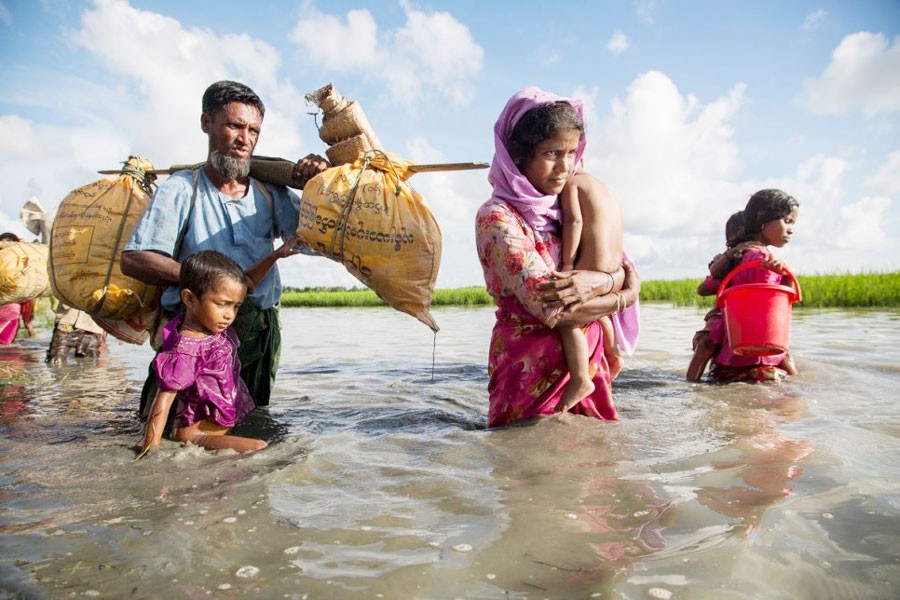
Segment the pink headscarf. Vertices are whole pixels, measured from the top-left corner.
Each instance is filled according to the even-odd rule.
[[[509,203],[534,230],[542,233],[555,229],[560,219],[558,195],[546,196],[541,194],[520,171],[510,156],[507,146],[514,127],[527,112],[535,107],[560,101],[569,103],[583,120],[583,103],[579,100],[561,97],[544,91],[537,87],[528,87],[517,92],[508,101],[494,127],[495,153],[488,176],[489,183],[493,186],[493,195]],[[582,135],[574,165],[578,165],[583,154],[585,146],[585,139]]]

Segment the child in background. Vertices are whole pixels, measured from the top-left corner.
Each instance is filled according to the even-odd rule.
[[[21,303],[11,303],[0,306],[0,345],[8,345],[13,343],[20,329],[20,323],[24,326],[29,337],[33,337],[36,333],[33,326],[34,308],[34,303],[31,299]],[[5,232],[0,235],[0,242],[9,242],[22,243],[21,238],[12,232]]]
[[[698,285],[697,293],[702,296],[715,295],[722,280],[739,262],[748,246],[748,242],[739,243],[743,224],[743,212],[739,211],[730,216],[725,226],[726,251],[716,255],[709,263],[709,275]],[[692,344],[694,353],[686,374],[686,380],[694,382],[698,382],[706,370],[707,364],[720,350],[725,334],[724,324],[720,310],[716,305],[705,314],[705,327],[695,333]]]
[[[786,265],[770,253],[768,246],[780,248],[789,243],[798,214],[799,204],[793,197],[778,189],[764,189],[753,194],[742,212],[743,222],[739,240],[744,243],[739,264],[761,259],[760,267],[744,269],[732,278],[729,285],[742,285],[751,283],[790,284],[787,276],[783,275]],[[723,383],[739,381],[768,381],[781,379],[785,375],[796,375],[797,371],[792,358],[787,352],[771,356],[740,356],[733,353],[726,336],[724,336],[721,349],[715,357],[711,373],[714,379]]]
[[[268,445],[262,440],[230,435],[230,430],[256,406],[240,374],[241,365],[237,352],[239,341],[231,326],[247,292],[248,278],[253,285],[258,284],[278,258],[297,252],[296,239],[290,241],[245,273],[235,261],[216,251],[201,251],[190,256],[181,264],[180,281],[181,299],[187,310],[172,319],[164,328],[162,345],[153,364],[159,379],[159,389],[150,409],[139,459],[149,450],[160,443],[171,406],[175,403],[172,438],[183,443],[192,443],[208,449],[233,449],[240,453],[264,449]]]
[[[607,187],[582,169],[583,164],[569,179],[559,197],[562,214],[562,232],[561,271],[584,269],[612,274],[622,266],[622,220],[620,206]],[[587,341],[583,331],[579,326],[557,326],[571,379],[563,395],[560,405],[565,405],[580,400],[593,392],[594,386],[589,368],[589,353]],[[615,333],[609,316],[598,319],[603,333],[603,351],[609,365],[610,379],[615,379],[622,368],[622,359],[616,347]],[[599,231],[613,231],[615,235],[599,235]],[[601,223],[608,226],[601,229]]]

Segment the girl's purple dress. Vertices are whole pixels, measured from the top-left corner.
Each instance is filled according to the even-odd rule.
[[[180,335],[179,330],[184,318],[183,313],[168,321],[163,331],[163,343],[153,363],[161,390],[177,392],[174,428],[183,428],[203,420],[212,421],[223,427],[234,427],[255,405],[240,375],[240,363],[237,353],[239,340],[231,327],[221,333],[211,335],[205,338],[192,338]]]

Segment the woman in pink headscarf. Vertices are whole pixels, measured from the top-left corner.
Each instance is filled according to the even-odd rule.
[[[582,270],[558,272],[561,244],[559,194],[581,160],[585,144],[581,101],[563,98],[532,87],[517,92],[508,102],[495,126],[495,154],[488,177],[493,187],[493,196],[479,209],[476,219],[476,244],[487,287],[497,307],[489,354],[489,427],[494,427],[566,410],[610,421],[618,417],[611,393],[609,367],[603,352],[603,333],[597,319],[629,310],[639,298],[640,279],[628,263],[612,274]],[[559,402],[570,378],[560,339],[554,328],[557,324],[580,325],[588,341],[594,392],[573,406],[561,406]],[[636,338],[637,319],[623,318],[617,324],[625,337]]]

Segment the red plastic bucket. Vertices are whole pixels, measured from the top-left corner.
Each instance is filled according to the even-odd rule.
[[[769,356],[783,353],[789,349],[792,305],[802,299],[799,283],[793,273],[785,269],[784,274],[790,277],[794,287],[776,284],[754,283],[727,287],[732,277],[743,270],[760,267],[762,260],[756,260],[740,264],[726,275],[717,291],[717,305],[722,311],[729,344],[734,354],[744,356]]]

